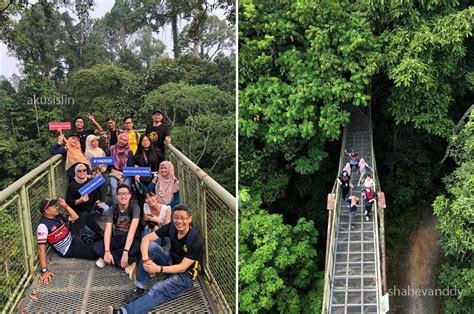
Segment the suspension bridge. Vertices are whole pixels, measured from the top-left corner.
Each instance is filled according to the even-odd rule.
[[[384,313],[388,302],[386,293],[387,285],[385,257],[384,222],[385,196],[381,190],[377,175],[373,145],[371,113],[369,107],[367,114],[358,108],[351,106],[346,109],[351,113],[350,122],[345,128],[341,148],[339,164],[339,169],[343,168],[346,161],[345,150],[349,151],[353,150],[373,168],[373,176],[375,184],[374,190],[377,194],[377,199],[372,208],[372,214],[369,221],[365,220],[364,212],[365,210],[362,186],[358,186],[359,175],[356,171],[352,172],[351,181],[352,185],[351,194],[359,198],[356,215],[352,221],[353,227],[350,226],[348,204],[341,196],[341,190],[336,181],[331,192],[328,196],[328,225],[326,255],[324,289],[322,312],[338,314],[353,313]]]
[[[3,313],[22,312],[41,313],[48,312],[104,312],[108,305],[118,306],[124,304],[125,297],[134,288],[134,284],[123,271],[115,267],[96,268],[94,261],[61,258],[53,252],[48,252],[48,268],[56,274],[53,280],[49,285],[38,284],[39,266],[36,245],[36,230],[40,217],[40,212],[36,209],[43,198],[65,197],[67,182],[64,162],[59,154],[51,158],[0,192],[0,249],[2,253],[0,257],[0,308]],[[183,313],[195,312],[204,313],[234,313],[236,309],[235,293],[236,289],[236,269],[235,226],[236,200],[233,196],[172,145],[167,145],[168,159],[174,164],[176,175],[180,182],[180,200],[193,209],[193,222],[202,233],[205,243],[201,274],[192,289],[173,301],[158,306],[153,312],[160,313],[178,312]]]

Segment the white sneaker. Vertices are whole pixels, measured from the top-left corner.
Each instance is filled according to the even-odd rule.
[[[125,268],[125,271],[128,275],[130,279],[130,280],[135,281],[136,279],[137,271],[136,267],[136,263],[135,262],[129,265],[129,266]]]
[[[366,217],[366,221],[369,221],[369,217],[367,215]]]
[[[364,213],[364,215],[367,215],[367,209]]]
[[[101,258],[100,258],[96,260],[96,263],[95,263],[98,268],[103,269],[105,266],[105,261]]]

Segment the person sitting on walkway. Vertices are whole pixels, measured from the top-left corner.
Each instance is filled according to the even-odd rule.
[[[373,172],[373,168],[372,168],[367,164],[363,158],[361,158],[358,165],[358,171],[360,175],[358,183],[358,187],[364,179],[366,175],[367,169],[368,168],[372,170]]]
[[[152,145],[148,135],[144,134],[140,137],[138,149],[134,157],[134,165],[140,167],[150,167],[151,172],[158,172],[160,164],[163,160],[160,153],[158,153],[156,148]],[[140,191],[155,190],[155,184],[153,181],[153,176],[139,176],[135,176],[135,181],[138,186]],[[137,197],[139,206],[143,207],[145,201],[143,193],[137,193]]]
[[[351,167],[355,168],[357,171],[359,160],[358,154],[354,151],[356,150],[352,150],[351,153],[347,153],[346,149],[345,151],[344,149],[345,154],[349,156],[350,160],[349,160]]]
[[[39,209],[42,215],[37,228],[37,239],[38,253],[41,270],[41,275],[39,282],[43,284],[48,284],[54,276],[54,273],[48,270],[47,266],[46,249],[46,244],[48,244],[62,257],[74,257],[91,260],[95,259],[99,256],[94,248],[93,244],[89,245],[84,243],[81,239],[82,231],[86,225],[95,232],[97,240],[104,236],[101,228],[86,211],[79,216],[62,198],[58,199],[43,199],[39,205]],[[67,214],[59,215],[59,205],[66,209]]]
[[[343,175],[338,177],[337,180],[341,187],[342,195],[342,199],[345,200],[350,191],[351,186],[350,177],[346,171],[343,171]]]
[[[140,234],[139,230],[140,214],[140,209],[136,205],[131,203],[131,188],[124,184],[117,187],[118,204],[111,207],[106,214],[106,222],[103,242],[99,244],[99,250],[101,258],[96,261],[96,265],[101,269],[107,264],[111,264],[121,268],[125,269],[128,274],[131,274],[131,270],[135,267],[135,263],[131,265],[128,263],[140,254]]]
[[[356,214],[357,208],[357,204],[359,200],[357,196],[353,195],[352,195],[348,197],[349,209],[349,224],[351,225],[351,229],[355,227],[353,223],[354,218]]]
[[[158,176],[157,175],[156,184],[155,193],[157,197],[158,202],[162,204],[171,206],[172,210],[179,202],[179,182],[174,174],[174,168],[173,164],[169,161],[164,161],[160,164]]]
[[[124,167],[133,167],[133,154],[128,144],[128,134],[123,133],[119,135],[118,144],[111,147],[110,150],[110,155],[115,158],[115,163],[111,167],[109,174],[109,181],[110,187],[112,194],[112,202],[115,206],[118,202],[116,192],[119,185],[125,184],[131,188],[132,182],[132,177],[124,177],[122,171]]]
[[[171,207],[158,202],[155,194],[151,191],[147,191],[143,210],[144,214],[144,222],[146,223],[144,231],[144,235],[148,234],[155,231],[164,225],[171,222]],[[160,245],[164,245],[170,242],[168,237],[163,239],[159,239],[157,240]]]
[[[89,159],[84,155],[81,149],[81,145],[79,135],[74,133],[67,140],[63,134],[60,129],[57,144],[53,146],[51,154],[53,155],[60,154],[66,157],[65,170],[66,168],[68,178],[68,182],[72,182],[75,175],[75,167],[78,163],[82,163],[86,166],[88,175],[91,175]],[[65,147],[60,146],[64,143],[66,143]]]
[[[204,241],[199,231],[190,225],[192,221],[191,209],[183,204],[178,204],[174,210],[174,222],[166,225],[155,231],[145,236],[142,240],[141,249],[143,261],[139,263],[137,278],[135,282],[136,287],[131,294],[126,300],[127,304],[123,307],[114,309],[111,305],[107,309],[107,313],[147,313],[159,305],[174,299],[193,287],[194,281],[197,277],[199,263],[203,255]],[[155,284],[145,293],[145,286],[152,273],[161,273],[170,274],[167,278]],[[171,247],[169,252],[154,242],[159,238],[165,237],[171,237]]]
[[[364,192],[365,196],[365,209],[366,221],[369,221],[370,216],[371,212],[372,206],[376,199],[375,198],[375,192],[370,188],[365,188]]]
[[[351,176],[352,168],[350,164],[351,163],[346,163],[342,171],[342,172],[346,171],[349,177]]]
[[[86,147],[85,156],[91,161],[91,158],[95,158],[106,157],[105,153],[99,146],[98,136],[93,135],[89,135],[86,140]],[[106,174],[107,166],[105,165],[92,166],[91,162],[91,169],[92,174],[91,179],[101,175],[104,179],[104,183],[99,187],[100,197],[101,201],[105,202],[107,198],[108,188],[108,179]]]
[[[99,189],[97,189],[88,194],[81,196],[79,190],[86,185],[92,180],[87,177],[87,167],[83,164],[77,164],[75,168],[75,175],[74,179],[68,186],[66,193],[66,202],[71,205],[75,212],[79,214],[79,215],[84,212],[93,213],[97,213],[101,215],[109,209],[108,205],[100,198],[100,194]]]

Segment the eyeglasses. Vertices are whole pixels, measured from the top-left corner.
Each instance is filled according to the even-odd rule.
[[[75,171],[79,173],[83,172],[87,172],[87,170],[85,169],[79,169]]]
[[[124,124],[131,124],[133,122],[129,121],[131,122],[124,122]]]
[[[121,192],[116,194],[119,196],[127,196],[131,194],[128,192]]]
[[[173,219],[176,221],[184,221],[188,219],[190,217],[185,217],[173,216]]]

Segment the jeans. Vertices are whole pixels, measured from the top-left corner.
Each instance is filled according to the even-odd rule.
[[[121,259],[123,254],[123,250],[126,243],[127,235],[120,236],[113,236],[110,241],[109,247],[112,255],[115,266],[121,268]],[[140,250],[141,238],[134,238],[128,254],[129,256],[129,262],[133,258],[140,255]],[[102,240],[95,243],[96,247],[96,250],[101,258],[105,255],[105,250],[104,241]]]
[[[109,176],[110,185],[112,196],[112,201],[113,205],[119,204],[118,203],[117,196],[117,189],[119,180],[116,178],[112,176]],[[131,188],[132,182],[132,177],[123,177],[125,178],[124,183],[125,184]]]
[[[171,274],[164,280],[160,281],[148,290],[144,295],[122,308],[124,313],[147,313],[159,305],[165,303],[174,299],[186,291],[192,288],[194,282],[190,274],[186,272],[183,273]],[[149,248],[149,258],[158,265],[168,266],[172,263],[170,254],[157,244],[152,242]],[[150,275],[144,270],[142,262],[140,262],[137,275],[137,279],[135,283],[137,287],[144,289]]]
[[[366,199],[365,202],[365,206],[367,213],[367,217],[369,217],[371,213],[372,205],[373,204]]]

